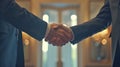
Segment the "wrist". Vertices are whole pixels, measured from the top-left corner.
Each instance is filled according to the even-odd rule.
[[[46,30],[45,36],[46,38],[49,33],[50,29],[50,24],[48,24]]]
[[[70,26],[71,34],[72,32],[72,37],[71,41],[73,41],[75,39],[74,34],[74,33],[71,28]]]
[[[74,39],[74,33],[71,28],[72,27],[70,27],[65,24],[63,24],[64,26],[68,28],[70,32],[68,32],[72,34],[71,35],[70,41],[73,41]]]

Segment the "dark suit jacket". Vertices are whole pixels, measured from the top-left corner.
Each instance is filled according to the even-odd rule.
[[[24,64],[23,49],[21,34],[21,31],[19,30],[21,30],[27,33],[32,36],[38,40],[42,40],[45,35],[47,26],[47,23],[38,18],[29,12],[25,9],[20,7],[14,0],[0,0],[0,67],[24,67]]]
[[[17,67],[15,66],[20,67],[24,67],[24,63],[23,48],[21,35],[21,32],[13,26],[6,21],[4,20],[0,20],[0,67]]]
[[[106,28],[110,25],[112,24],[112,30],[111,34],[112,40],[112,55],[113,63],[113,67],[119,67],[120,65],[120,0],[106,0],[104,5],[101,9],[97,16],[89,21],[83,24],[72,27],[70,28],[72,29],[74,34],[75,34],[75,37],[73,41],[70,42],[75,43],[76,43],[89,36],[93,35],[93,34],[98,32]]]

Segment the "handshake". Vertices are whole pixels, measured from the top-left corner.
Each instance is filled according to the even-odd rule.
[[[45,41],[49,42],[48,43],[53,45],[54,46],[62,46],[69,42],[69,41],[73,40],[74,36],[72,30],[68,27],[65,25],[61,24],[57,24],[53,23],[54,24],[48,24],[48,28],[46,32],[45,39]]]

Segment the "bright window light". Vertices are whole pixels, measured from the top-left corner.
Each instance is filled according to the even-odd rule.
[[[46,40],[43,40],[43,41],[42,50],[45,54],[48,50],[48,43],[44,41]],[[49,18],[48,14],[44,14],[43,16],[43,20],[47,22],[49,22]]]
[[[71,24],[72,26],[77,25],[77,15],[71,15]]]
[[[47,22],[49,22],[49,16],[46,14],[43,15],[43,20]]]
[[[42,50],[45,54],[48,50],[48,43],[43,40]]]

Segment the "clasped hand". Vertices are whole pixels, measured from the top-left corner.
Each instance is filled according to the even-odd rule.
[[[45,41],[46,41],[50,44],[54,45],[55,46],[63,46],[64,45],[73,39],[73,35],[72,30],[68,27],[62,24],[57,24],[53,23],[55,24],[49,24],[49,26],[47,27],[49,27],[46,35],[45,36]]]

